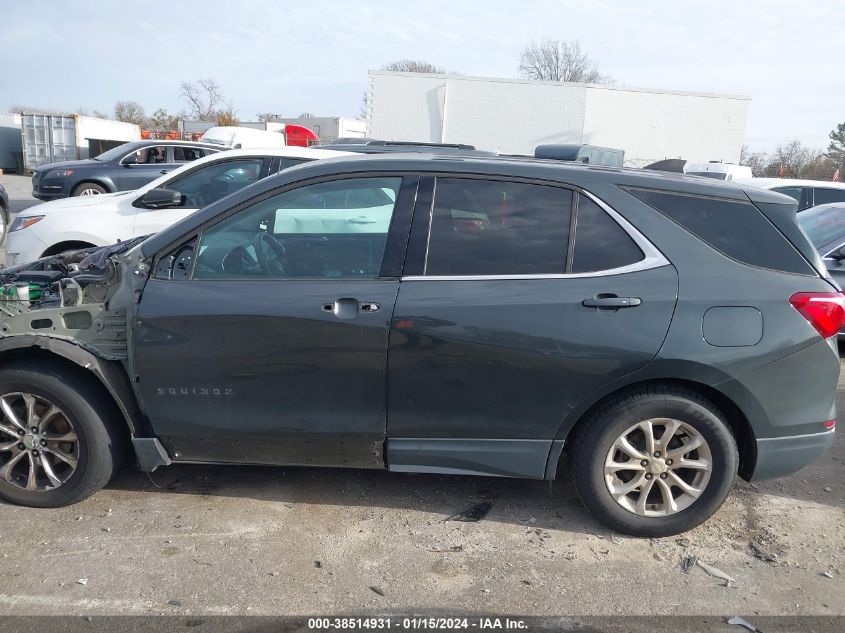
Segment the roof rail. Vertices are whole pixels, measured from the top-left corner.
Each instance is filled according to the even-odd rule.
[[[476,150],[475,146],[467,144],[435,143],[429,142],[400,141],[370,140],[365,144],[375,146],[417,146],[422,147],[445,148],[467,150]]]

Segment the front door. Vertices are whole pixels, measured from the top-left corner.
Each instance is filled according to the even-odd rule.
[[[389,323],[398,290],[398,276],[407,236],[417,180],[394,176],[375,176],[319,182],[291,189],[247,204],[159,259],[155,274],[144,290],[134,348],[142,403],[157,436],[178,460],[382,467],[386,417],[385,390]]]
[[[391,328],[388,379],[388,448],[391,468],[402,470],[460,471],[542,478],[552,441],[573,408],[596,389],[647,364],[657,353],[669,327],[677,296],[677,271],[637,233],[587,195],[566,187],[523,181],[437,177],[435,188],[421,185],[419,198],[426,212],[415,214],[407,261]]]
[[[172,170],[175,166],[172,161],[172,148],[166,145],[160,146],[147,146],[137,150],[121,160],[117,178],[120,189],[124,191],[137,189]]]

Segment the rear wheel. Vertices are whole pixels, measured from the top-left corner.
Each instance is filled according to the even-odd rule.
[[[70,196],[81,196],[98,195],[107,193],[107,190],[101,185],[94,183],[82,183],[74,188]]]
[[[592,414],[575,438],[571,451],[576,488],[584,504],[603,522],[615,530],[636,536],[657,537],[673,535],[696,527],[713,514],[723,503],[736,477],[738,462],[736,443],[719,410],[709,401],[693,391],[671,387],[657,388],[640,389],[607,401]]]
[[[35,507],[58,507],[78,502],[105,486],[119,467],[123,454],[123,437],[115,423],[115,408],[106,395],[76,372],[65,372],[59,364],[54,367],[31,363],[22,363],[0,371],[0,498],[14,503]]]

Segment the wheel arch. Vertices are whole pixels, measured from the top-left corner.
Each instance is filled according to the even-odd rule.
[[[55,255],[69,250],[73,250],[96,247],[98,245],[82,240],[64,240],[51,245],[45,249],[41,255],[41,257],[45,257]]]
[[[69,362],[92,374],[111,397],[121,414],[131,438],[150,436],[149,424],[141,412],[127,375],[121,364],[117,361],[103,359],[74,343],[46,336],[26,335],[16,335],[0,339],[0,366],[17,358],[31,358],[34,353],[43,357],[45,361]]]
[[[578,405],[561,426],[549,456],[546,469],[547,479],[554,479],[561,462],[561,455],[566,455],[568,441],[588,423],[592,413],[608,399],[644,387],[682,387],[695,392],[711,401],[723,415],[736,441],[740,459],[739,476],[749,481],[755,469],[757,456],[756,451],[756,437],[746,412],[735,402],[734,398],[718,387],[692,378],[675,375],[651,376],[614,385],[593,394]]]
[[[95,184],[104,188],[107,193],[114,193],[117,189],[114,182],[111,181],[111,179],[102,177],[85,177],[74,183],[70,189],[70,195],[72,195],[75,190],[82,185],[87,184]]]

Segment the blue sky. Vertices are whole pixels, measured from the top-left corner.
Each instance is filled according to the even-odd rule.
[[[335,1],[327,0],[291,1],[219,0],[190,1],[0,0],[0,21],[4,53],[0,65],[0,110],[15,104],[71,110],[81,108],[110,112],[116,100],[137,100],[150,113],[159,106],[178,112],[183,106],[178,97],[180,80],[214,77],[243,120],[254,119],[257,112],[357,116],[368,70],[402,57],[419,58],[467,75],[515,77],[521,48],[532,39],[554,38],[579,41],[601,67],[622,85],[751,95],[752,99],[746,133],[750,147],[766,150],[795,138],[820,149],[826,147],[828,131],[845,119],[845,34],[845,3],[841,0],[592,0],[511,0]]]

